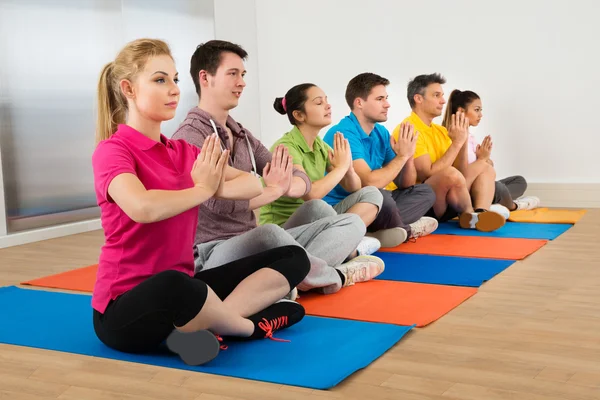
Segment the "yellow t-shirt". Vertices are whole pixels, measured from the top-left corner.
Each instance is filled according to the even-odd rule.
[[[426,154],[430,156],[432,164],[442,157],[451,146],[452,142],[445,127],[433,123],[429,126],[424,123],[416,113],[412,112],[410,116],[406,118],[403,122],[409,122],[413,124],[415,129],[419,134],[417,141],[414,159]],[[399,135],[400,127],[400,123],[393,131],[393,137],[397,140]],[[386,186],[386,190],[394,190],[398,187],[392,182]]]

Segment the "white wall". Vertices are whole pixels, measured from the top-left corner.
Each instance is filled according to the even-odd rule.
[[[254,136],[261,138],[259,90],[259,72],[258,68],[259,52],[257,41],[256,12],[256,0],[214,0],[215,24],[215,38],[232,42],[241,46],[249,53],[245,64],[247,72],[245,80],[246,85],[238,106],[231,113],[232,117],[246,128],[250,130]]]
[[[599,133],[590,119],[600,107],[598,94],[600,63],[597,50],[600,27],[595,21],[600,12],[600,4],[591,0],[552,3],[543,0],[487,2],[465,0],[420,2],[389,0],[354,0],[336,1],[306,0],[283,3],[275,0],[256,0],[262,139],[267,147],[290,128],[286,118],[272,109],[273,98],[283,95],[292,85],[309,81],[322,86],[332,103],[334,123],[350,111],[344,101],[346,83],[358,73],[371,71],[390,79],[389,95],[392,106],[386,125],[391,131],[410,111],[406,98],[406,85],[410,78],[421,73],[442,72],[448,81],[444,89],[448,95],[453,88],[474,90],[483,98],[484,119],[475,133],[478,138],[491,133],[494,138],[494,158],[499,176],[524,174],[530,182],[545,183],[561,182],[600,183]]]
[[[176,115],[173,119],[162,124],[162,131],[167,137],[171,137],[191,108],[197,105],[198,99],[190,73],[190,58],[199,44],[214,38],[214,13],[213,2],[208,0],[171,0],[167,2],[160,0],[122,0],[122,13],[124,25],[124,41],[126,42],[143,37],[159,38],[166,41],[170,46],[179,74],[181,95]]]

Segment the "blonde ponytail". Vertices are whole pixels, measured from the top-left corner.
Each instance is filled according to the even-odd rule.
[[[126,104],[123,104],[123,99],[119,92],[119,88],[115,86],[116,82],[114,82],[112,73],[114,66],[114,62],[109,62],[102,70],[99,81],[97,91],[98,112],[96,128],[96,144],[109,138],[117,129],[118,123],[124,123],[125,117]]]
[[[121,80],[125,79],[133,81],[137,73],[143,69],[147,61],[152,57],[163,55],[167,55],[172,58],[171,52],[168,46],[164,41],[153,39],[138,39],[127,44],[119,53],[114,61],[105,65],[101,72],[97,89],[97,103],[96,144],[111,137],[116,132],[118,125],[125,123],[128,106],[127,100],[122,93],[120,87]]]

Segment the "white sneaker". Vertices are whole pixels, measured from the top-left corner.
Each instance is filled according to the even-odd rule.
[[[510,211],[504,206],[500,204],[492,204],[490,207],[489,211],[495,212],[503,216],[506,221],[510,216]]]
[[[539,198],[535,196],[525,196],[515,200],[514,201],[514,202],[517,206],[517,210],[531,210],[539,207],[541,202]]]
[[[343,264],[336,268],[344,275],[345,279],[344,287],[352,285],[356,283],[365,282],[375,278],[383,272],[385,268],[385,263],[380,257],[370,256],[358,256]]]
[[[367,232],[365,236],[366,236],[378,239],[382,247],[395,247],[403,243],[407,240],[408,235],[405,229],[398,227],[396,228],[384,229],[374,232]]]
[[[365,236],[358,245],[357,250],[358,255],[370,255],[374,253],[380,249],[381,245],[380,241],[376,238]]]
[[[411,228],[411,238],[417,238],[425,236],[430,234],[435,231],[438,227],[438,222],[435,218],[427,217],[421,217],[420,219],[409,225]]]

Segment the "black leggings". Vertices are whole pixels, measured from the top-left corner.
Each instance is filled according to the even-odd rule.
[[[243,280],[262,268],[270,268],[279,272],[287,279],[291,289],[297,286],[308,274],[310,265],[306,252],[302,247],[290,245],[276,248],[231,262],[222,266],[197,273],[193,278],[182,272],[171,270],[161,272],[151,277],[109,303],[104,313],[93,310],[93,322],[96,335],[107,346],[123,352],[134,353],[148,352],[156,349],[161,345],[176,326],[184,326],[198,314],[204,305],[208,292],[207,286],[211,288],[221,300],[225,299],[237,286]]]

